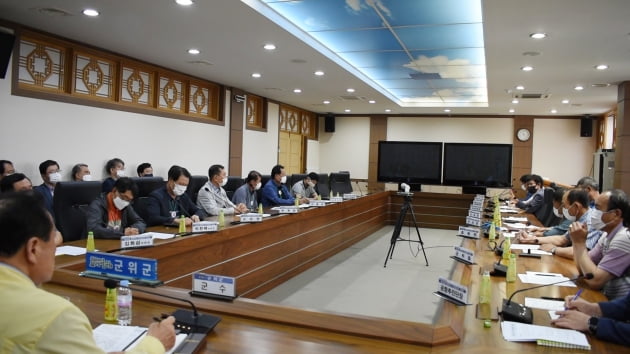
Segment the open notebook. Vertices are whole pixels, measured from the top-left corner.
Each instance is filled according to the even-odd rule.
[[[127,326],[122,326],[111,324],[101,324],[93,330],[93,335],[97,346],[107,352],[118,352],[133,348],[146,334],[147,330],[147,327]],[[181,333],[177,334],[175,344],[171,350],[166,352],[167,354],[175,351],[188,335]]]
[[[505,340],[519,342],[534,341],[539,345],[565,348],[590,350],[591,347],[585,335],[578,331],[545,326],[533,325],[507,321],[503,321],[501,324],[502,333]]]

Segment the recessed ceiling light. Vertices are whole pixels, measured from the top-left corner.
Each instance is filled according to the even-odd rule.
[[[328,100],[325,100],[324,99],[323,104],[329,104],[332,103]]]
[[[350,112],[352,111],[349,109],[346,109],[343,111],[347,113]]]
[[[295,93],[300,93],[303,91],[301,89],[297,88],[296,88],[292,91]]]
[[[569,102],[569,99],[564,99],[560,102],[563,104],[569,104],[570,100]]]
[[[518,85],[514,88],[517,90],[523,90],[526,88],[522,85]]]
[[[574,90],[579,91],[583,90],[585,88],[581,85],[576,85],[574,88]]]
[[[377,102],[374,100],[369,100],[368,103],[373,104]]]
[[[509,109],[509,113],[513,113],[516,111],[513,109]]]
[[[97,10],[91,9],[85,9],[81,12],[85,15],[91,17],[95,17],[99,15],[99,12]]]
[[[389,112],[387,113],[391,112],[391,109],[385,109],[385,112]]]
[[[535,39],[542,39],[547,37],[547,34],[542,32],[536,32],[538,33],[534,33],[530,34],[530,38]]]
[[[189,48],[187,52],[190,54],[197,55],[195,54],[200,54],[200,50],[195,48],[191,48],[190,50]]]
[[[254,78],[260,78],[262,75],[259,73],[253,73],[250,75]]]
[[[276,48],[276,46],[274,44],[268,43],[263,46],[264,49],[269,51],[277,49]]]
[[[191,0],[175,0],[175,1],[178,5],[185,6],[189,6],[193,4],[193,1]]]
[[[531,66],[525,66],[521,67],[521,70],[524,71],[532,71],[533,69],[533,67]]]
[[[449,109],[444,109],[444,112],[449,113],[452,111]]]
[[[315,70],[314,75],[319,76],[323,76],[325,73],[323,71],[319,70],[317,71],[316,72]]]
[[[352,88],[348,88],[346,91],[349,93],[354,93],[355,91],[356,90]]]
[[[608,65],[604,64],[600,64],[595,66],[595,69],[600,70],[605,70],[609,68]]]
[[[551,109],[551,111],[549,111],[553,114],[556,114],[557,112],[557,110],[555,109]]]
[[[514,104],[518,104],[519,102],[519,100],[517,99],[513,99],[511,102]]]

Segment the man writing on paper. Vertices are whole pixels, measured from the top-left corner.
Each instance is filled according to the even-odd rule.
[[[103,353],[94,342],[90,321],[75,305],[63,298],[43,290],[38,287],[52,278],[55,264],[55,248],[62,241],[56,232],[51,217],[38,198],[27,192],[0,194],[0,277],[0,294],[3,304],[0,308],[0,353]],[[172,316],[159,323],[154,323],[149,326],[147,336],[131,351],[139,353],[162,353],[173,346],[175,341],[174,318]]]
[[[581,274],[592,273],[595,277],[583,281],[590,287],[594,289],[602,289],[603,293],[610,299],[614,299],[626,296],[630,290],[630,234],[626,226],[630,218],[630,207],[627,196],[622,190],[616,189],[601,194],[597,199],[591,217],[591,224],[592,228],[604,231],[595,247],[589,251],[586,245],[588,230],[586,226],[580,223],[574,223],[570,225],[569,234],[573,243],[574,260]]]

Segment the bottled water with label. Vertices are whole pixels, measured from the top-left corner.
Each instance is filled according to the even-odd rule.
[[[129,287],[129,280],[122,280],[117,290],[117,320],[118,324],[123,326],[130,325],[132,320],[132,293]]]

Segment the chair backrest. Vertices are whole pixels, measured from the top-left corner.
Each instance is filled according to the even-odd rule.
[[[553,212],[553,200],[554,190],[551,188],[545,188],[544,193],[544,203],[538,212],[535,213],[536,216],[541,223],[546,227],[557,225],[561,220],[555,216]]]
[[[194,204],[195,203],[196,203],[198,193],[200,189],[204,184],[208,182],[208,178],[207,176],[197,175],[193,175],[190,179],[186,192],[189,196]]]
[[[138,198],[143,197],[147,197],[151,192],[165,185],[167,181],[164,181],[162,177],[154,177],[131,177],[138,187],[139,192],[137,196],[134,197]]]
[[[57,225],[64,238],[64,241],[72,241],[81,239],[87,237],[86,210],[90,203],[100,195],[101,191],[101,181],[81,181],[77,182],[73,181],[67,182],[58,182],[56,185],[53,200],[53,208]]]
[[[336,173],[332,172],[329,177],[329,186],[331,193],[337,194],[341,195],[345,193],[352,193],[353,189],[350,180],[350,174],[347,172],[340,172]]]
[[[318,174],[318,181],[315,188],[317,193],[323,198],[329,198],[330,195],[329,178],[328,174]]]
[[[236,176],[228,176],[228,181],[224,188],[229,199],[231,200],[236,190],[246,182],[243,178]]]
[[[257,199],[260,203],[262,200],[262,191],[264,187],[271,178],[271,176],[269,175],[261,175],[261,183],[262,185],[260,189],[256,191]]]
[[[149,217],[148,213],[149,197],[147,196],[141,196],[143,197],[135,198],[133,203],[133,207],[136,212],[145,222],[145,223],[148,221]]]

